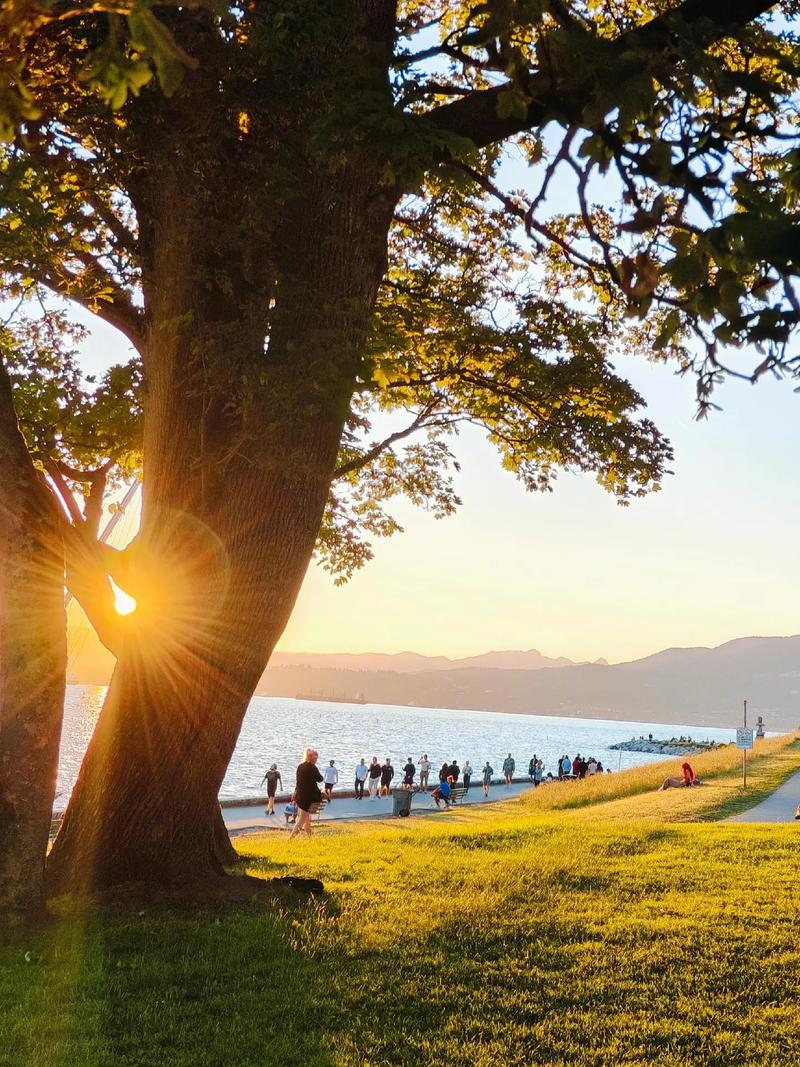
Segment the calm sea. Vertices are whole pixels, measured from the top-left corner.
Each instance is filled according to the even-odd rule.
[[[426,752],[436,769],[444,761],[469,759],[477,772],[488,758],[498,775],[507,752],[514,756],[518,773],[524,773],[533,754],[544,760],[545,771],[556,771],[556,761],[561,754],[595,756],[613,770],[665,759],[659,755],[610,751],[610,744],[651,733],[658,738],[681,736],[728,742],[735,739],[735,730],[646,722],[631,722],[489,712],[312,702],[283,698],[255,697],[250,704],[234,755],[220,793],[221,799],[260,796],[259,782],[270,763],[277,762],[286,790],[294,786],[294,771],[307,745],[319,750],[321,767],[333,758],[340,771],[340,782],[350,788],[357,759],[377,755],[382,762],[387,755],[400,767],[410,755],[415,762]],[[105,695],[105,687],[69,685],[67,691],[55,810],[65,807]]]

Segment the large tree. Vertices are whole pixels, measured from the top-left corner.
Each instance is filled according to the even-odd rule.
[[[0,485],[0,910],[23,916],[40,912],[44,903],[44,863],[52,816],[63,708],[66,662],[65,580],[88,607],[100,638],[109,643],[117,626],[113,592],[97,539],[106,487],[140,465],[135,437],[139,419],[135,366],[113,367],[99,383],[82,382],[73,345],[82,334],[53,312],[43,322],[18,322],[14,330],[0,328],[0,442],[3,476]]]
[[[445,512],[453,507],[451,436],[464,421],[482,426],[529,488],[548,488],[559,467],[590,470],[624,501],[657,485],[670,452],[653,425],[636,417],[639,397],[609,366],[608,353],[620,340],[698,364],[704,404],[728,346],[753,341],[765,349],[753,374],[793,367],[790,336],[800,317],[796,291],[798,158],[792,109],[798,69],[789,2],[772,23],[764,2],[583,3],[578,0],[503,0],[482,4],[361,0],[258,0],[245,6],[183,8],[141,2],[126,6],[5,4],[11,30],[0,45],[8,86],[3,102],[13,137],[4,156],[0,264],[19,293],[43,287],[82,304],[117,327],[141,355],[144,377],[144,497],[141,532],[130,550],[101,565],[138,600],[134,621],[114,634],[118,665],[49,865],[54,886],[207,880],[219,871],[212,831],[216,797],[251,694],[292,609],[315,544],[340,575],[369,555],[357,532],[390,533],[394,523],[379,503],[400,490]],[[507,143],[530,160],[530,189],[509,190],[504,182]],[[576,210],[554,213],[550,193],[570,180]],[[387,432],[372,438],[376,412]]]

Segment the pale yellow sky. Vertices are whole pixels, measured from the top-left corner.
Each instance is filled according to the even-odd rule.
[[[796,469],[800,449],[799,397],[787,383],[764,381],[754,388],[740,382],[722,389],[718,397],[724,408],[705,423],[694,422],[693,384],[643,360],[619,360],[618,369],[630,377],[648,401],[650,417],[672,438],[676,452],[675,472],[661,493],[621,509],[588,477],[562,476],[553,494],[530,495],[500,466],[492,449],[473,431],[463,434],[456,448],[463,467],[457,485],[465,504],[455,517],[439,521],[409,506],[397,509],[407,532],[375,545],[376,558],[345,587],[335,588],[329,576],[313,563],[280,649],[311,652],[413,651],[462,657],[490,650],[535,647],[547,655],[616,661],[639,657],[672,645],[713,645],[745,635],[784,635],[800,632],[797,538],[800,527],[800,480]],[[133,520],[125,520],[120,531],[130,538]],[[91,341],[101,346],[106,338],[99,329]]]
[[[498,463],[491,448],[475,434],[463,436],[459,449],[465,470],[459,484],[465,504],[456,517],[440,521],[410,508],[402,510],[406,533],[376,545],[376,559],[344,588],[334,588],[328,576],[312,565],[292,619],[279,647],[295,651],[412,651],[458,656],[498,649],[535,647],[550,656],[617,661],[639,657],[672,645],[715,645],[745,635],[784,635],[800,632],[797,532],[800,527],[800,483],[795,466],[800,450],[799,398],[786,383],[765,382],[754,388],[740,384],[721,391],[724,410],[705,423],[695,423],[691,383],[658,366],[625,364],[650,402],[654,418],[676,443],[675,472],[661,493],[621,509],[587,477],[562,476],[554,494],[530,496]]]

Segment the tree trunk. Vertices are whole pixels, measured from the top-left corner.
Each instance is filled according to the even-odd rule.
[[[0,366],[0,629],[0,910],[5,916],[35,914],[43,907],[43,874],[55,792],[66,673],[66,628],[63,551],[55,503],[36,472],[15,421],[9,377]]]
[[[215,856],[218,862],[224,866],[232,865],[238,862],[240,858],[232,843],[225,824],[222,809],[218,806],[213,819],[213,836]]]
[[[369,92],[372,109],[377,86],[390,108],[387,74],[394,6],[386,0],[351,0],[342,14],[344,35],[316,32],[317,60],[299,56],[296,85],[289,84],[283,51],[274,85],[262,85],[264,104],[250,113],[250,134],[241,135],[220,99],[214,36],[186,42],[200,59],[199,71],[173,100],[169,123],[142,120],[141,151],[148,161],[134,199],[144,248],[144,297],[149,328],[144,359],[146,384],[142,528],[130,561],[131,591],[139,605],[124,639],[109,693],[48,864],[52,889],[103,890],[127,881],[181,889],[220,877],[218,794],[250,698],[292,610],[314,548],[357,375],[363,372],[366,331],[385,264],[387,236],[396,196],[384,186],[385,159],[356,136],[345,163],[338,145],[330,160],[322,159],[316,144],[320,107],[337,100],[345,113],[325,120],[345,130],[354,85]],[[382,56],[372,40],[380,22]],[[355,37],[357,14],[366,35]],[[170,144],[157,142],[164,129]]]

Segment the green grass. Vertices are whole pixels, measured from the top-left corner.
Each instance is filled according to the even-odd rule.
[[[542,790],[521,800],[429,818],[325,828],[310,841],[287,842],[279,833],[239,839],[250,872],[266,876],[299,873],[323,878],[328,893],[318,902],[287,896],[213,909],[78,912],[64,908],[37,934],[13,933],[0,944],[0,1064],[4,1067],[240,1067],[324,1067],[445,1064],[504,1065],[791,1065],[800,1061],[799,826],[769,827],[711,821],[740,802],[733,754],[714,753],[704,788],[654,794],[644,772],[608,776],[595,786],[594,804],[578,803],[580,784]],[[753,795],[800,765],[800,745],[772,741],[752,763]]]

